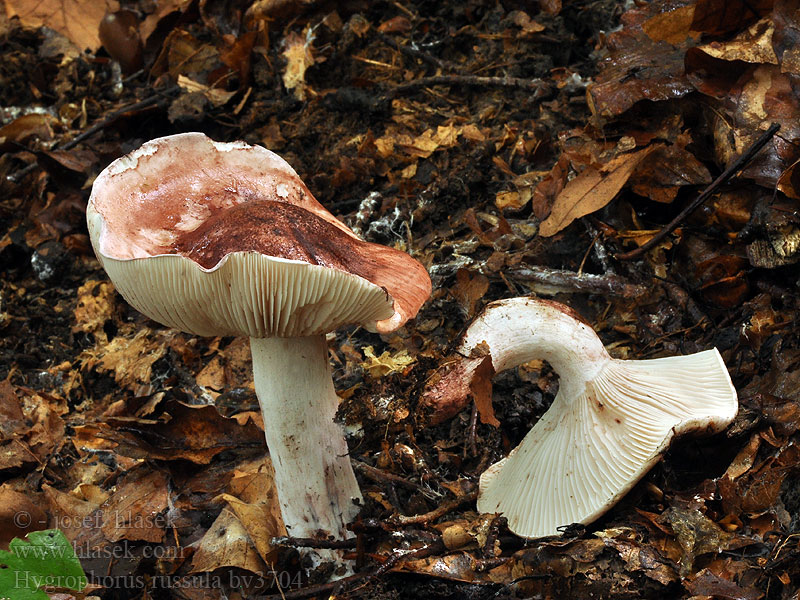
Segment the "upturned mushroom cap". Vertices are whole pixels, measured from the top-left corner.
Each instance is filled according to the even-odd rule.
[[[547,360],[559,376],[559,390],[551,406],[511,454],[482,473],[477,508],[483,513],[504,513],[510,530],[523,537],[532,538],[558,534],[558,528],[574,523],[589,524],[609,509],[655,464],[674,436],[692,431],[717,433],[729,424],[738,412],[737,396],[724,364],[716,348],[692,355],[645,360],[615,360],[608,355],[595,332],[565,305],[531,298],[514,298],[490,304],[467,330],[458,349],[463,367],[451,368],[425,396],[422,403],[441,404],[448,413],[460,404],[467,388],[462,378],[476,377],[476,361],[490,360],[496,373],[536,358]],[[485,356],[469,358],[480,345]]]
[[[402,251],[362,241],[320,205],[290,166],[272,151],[240,142],[218,143],[200,133],[187,133],[155,139],[110,164],[95,180],[87,209],[87,221],[94,250],[118,290],[131,305],[158,322],[198,335],[244,335],[252,337],[295,337],[319,334],[355,322],[373,331],[392,331],[414,316],[431,291],[430,280],[423,266]]]

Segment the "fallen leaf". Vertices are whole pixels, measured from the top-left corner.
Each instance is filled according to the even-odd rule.
[[[117,483],[115,491],[99,509],[102,513],[103,522],[101,530],[106,539],[112,542],[123,540],[157,543],[163,540],[166,529],[169,525],[166,514],[168,506],[168,479],[160,470],[138,469],[126,475]]]
[[[376,378],[395,373],[402,372],[416,361],[415,357],[410,356],[406,350],[402,350],[393,354],[388,351],[384,351],[381,355],[376,357],[372,346],[366,346],[363,350],[365,360],[362,364],[362,367],[369,372],[370,376]]]
[[[685,586],[688,591],[695,596],[704,596],[727,600],[758,600],[764,596],[762,591],[754,587],[744,588],[738,585],[733,581],[721,578],[707,569],[702,569],[693,580],[686,583]]]
[[[189,460],[197,464],[207,464],[218,454],[230,448],[263,448],[265,443],[262,432],[250,421],[243,428],[236,419],[223,417],[214,406],[192,406],[172,400],[165,402],[164,411],[168,420],[158,420],[127,417],[107,417],[107,424],[99,424],[95,436],[117,443],[116,452],[130,457],[169,460]]]
[[[311,44],[313,40],[313,35],[309,29],[303,35],[291,31],[284,39],[283,44],[284,48],[282,53],[287,62],[286,68],[283,74],[283,83],[287,90],[292,91],[295,98],[303,101],[306,97],[305,72],[314,62]]]
[[[565,228],[576,219],[605,207],[616,195],[625,184],[638,165],[654,150],[654,145],[636,152],[619,155],[600,168],[589,166],[565,186],[562,192],[558,195],[548,218],[541,224],[539,234],[544,237],[551,237]]]
[[[9,18],[18,17],[23,26],[37,29],[46,26],[62,34],[72,41],[82,51],[87,49],[94,53],[101,45],[99,37],[99,25],[109,7],[108,3],[103,0],[5,0],[7,14]]]
[[[139,396],[148,395],[151,391],[150,381],[152,370],[152,365],[166,353],[165,339],[163,335],[154,333],[146,329],[142,329],[136,333],[132,339],[128,338],[123,335],[118,335],[109,343],[102,347],[101,356],[97,357],[84,353],[84,362],[87,367],[97,366],[98,370],[112,372],[116,382],[130,389]]]
[[[265,566],[258,553],[253,542],[246,529],[233,511],[224,507],[213,523],[200,540],[192,560],[191,572],[210,572],[222,567],[236,567],[256,573],[262,573],[266,571]]]
[[[776,65],[780,64],[773,48],[773,37],[775,26],[771,18],[765,18],[752,25],[746,30],[740,33],[730,40],[724,42],[716,41],[701,46],[697,46],[695,50],[704,52],[711,57],[727,61],[733,61],[737,60],[749,63],[760,64],[767,63]]]
[[[76,324],[72,328],[73,333],[83,332],[93,334],[100,344],[107,344],[107,336],[103,328],[106,323],[112,319],[116,307],[114,286],[110,282],[93,280],[89,280],[78,289],[78,299],[74,314]]]
[[[715,35],[719,35],[738,30],[760,17],[768,15],[773,6],[775,0],[698,0],[694,8],[694,15],[691,30]]]
[[[458,303],[465,316],[470,319],[474,316],[481,300],[488,290],[489,286],[489,281],[487,277],[477,272],[462,268],[456,272],[456,281],[455,285],[451,287],[451,293]]]

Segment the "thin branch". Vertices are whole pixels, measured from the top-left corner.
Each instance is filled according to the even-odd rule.
[[[647,286],[633,283],[618,275],[610,274],[603,275],[582,273],[536,266],[508,268],[504,273],[512,279],[534,284],[534,290],[538,293],[588,293],[605,294],[630,298],[634,298],[644,295],[648,290]]]
[[[478,490],[474,490],[473,492],[460,496],[449,502],[442,503],[435,509],[426,513],[410,516],[397,515],[390,517],[390,521],[399,525],[405,525],[427,523],[439,518],[454,510],[463,504],[472,502],[476,500],[478,496]]]
[[[390,36],[376,30],[375,34],[382,42],[394,49],[414,59],[419,59],[435,67],[444,69],[448,68],[452,69],[457,68],[457,65],[443,61],[427,53],[406,45],[402,45],[397,42]]]
[[[353,461],[354,467],[370,479],[379,482],[388,482],[400,485],[409,489],[422,493],[426,495],[430,495],[431,491],[398,475],[381,470],[359,461]]]
[[[271,538],[271,544],[277,546],[286,546],[304,548],[331,549],[347,549],[356,548],[357,538],[350,538],[341,540],[333,539],[304,538],[285,536]]]
[[[437,541],[420,548],[410,551],[396,550],[379,566],[371,570],[355,574],[336,581],[311,586],[293,591],[283,592],[279,595],[268,596],[266,600],[298,600],[315,596],[322,596],[326,597],[338,594],[348,589],[351,584],[364,581],[362,585],[375,578],[387,572],[401,562],[423,558],[444,551],[445,547],[442,541]]]
[[[180,89],[180,86],[175,85],[159,91],[155,94],[141,101],[127,105],[111,113],[102,120],[79,134],[71,140],[61,145],[54,146],[50,151],[68,150],[73,148],[86,139],[107,127],[112,123],[127,113],[141,110],[145,108],[165,102],[171,94]],[[13,183],[18,183],[28,174],[38,166],[38,162],[33,162],[22,169],[11,175],[6,178]]]
[[[479,87],[505,87],[526,90],[533,92],[535,97],[541,97],[552,85],[540,79],[526,79],[511,77],[493,77],[469,75],[439,75],[437,76],[425,77],[407,82],[396,86],[387,92],[386,97],[392,98],[398,95],[424,87],[439,85],[455,85]]]
[[[629,252],[616,255],[615,258],[619,260],[630,260],[638,258],[658,244],[671,233],[693,212],[700,206],[722,185],[744,168],[753,158],[772,138],[780,128],[780,124],[775,123],[763,134],[735,161],[706,188],[690,205],[685,208],[667,225],[657,234],[641,246]]]

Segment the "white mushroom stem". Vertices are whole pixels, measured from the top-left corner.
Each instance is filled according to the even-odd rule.
[[[314,537],[322,533],[340,539],[349,537],[345,526],[355,518],[362,497],[351,465],[342,429],[334,420],[339,403],[332,381],[325,335],[295,338],[250,338],[255,387],[263,416],[266,439],[275,472],[275,484],[285,526],[289,535],[296,537]]]
[[[593,330],[561,304],[530,298],[515,298],[491,304],[467,330],[459,350],[466,357],[487,345],[495,373],[535,359],[547,360],[560,377],[558,392],[549,410],[536,424],[516,449],[481,475],[478,509],[486,513],[504,513],[513,533],[530,538],[558,534],[558,528],[573,523],[589,523],[606,511],[652,467],[675,435],[690,431],[719,431],[732,421],[738,409],[736,393],[717,349],[690,355],[638,361],[612,359]]]

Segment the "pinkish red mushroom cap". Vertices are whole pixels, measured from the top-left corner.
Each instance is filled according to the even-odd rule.
[[[431,283],[424,267],[404,252],[361,240],[317,202],[292,168],[280,157],[266,149],[241,142],[218,143],[197,132],[158,138],[110,164],[95,180],[86,214],[94,250],[122,295],[139,310],[162,323],[202,335],[237,334],[255,337],[312,335],[352,322],[380,332],[393,331],[415,315],[430,293]],[[186,311],[202,312],[198,318]]]

